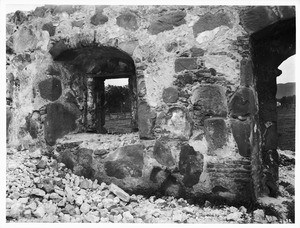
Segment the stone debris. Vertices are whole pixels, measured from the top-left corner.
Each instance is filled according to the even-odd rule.
[[[215,206],[207,200],[203,206],[189,204],[185,199],[164,196],[160,198],[153,196],[149,198],[141,195],[129,194],[115,184],[108,185],[102,182],[92,181],[75,175],[63,165],[56,163],[58,166],[48,166],[44,169],[36,169],[36,165],[33,166],[29,165],[22,166],[18,165],[18,169],[12,170],[7,165],[6,200],[6,214],[7,222],[47,222],[51,223],[55,222],[114,223],[287,223],[291,221],[283,220],[272,215],[266,215],[264,209],[257,209],[252,212],[247,210],[244,206],[238,208],[233,206]],[[27,163],[38,164],[42,159],[47,164],[54,164],[55,159],[49,158],[45,159],[40,153],[40,150],[36,150],[34,157],[28,150],[8,155],[7,160],[7,164],[23,164]],[[19,172],[20,166],[23,171]]]
[[[109,190],[122,200],[125,202],[129,202],[130,198],[129,194],[127,193],[116,185],[112,183],[111,183],[109,187]]]

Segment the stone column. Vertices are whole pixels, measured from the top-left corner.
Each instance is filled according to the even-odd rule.
[[[95,118],[96,126],[96,132],[99,133],[107,133],[107,131],[104,127],[105,123],[105,110],[104,106],[105,100],[105,88],[104,79],[100,78],[94,78],[95,88],[94,86],[95,96],[95,114],[96,120]]]
[[[131,127],[133,132],[139,131],[138,130],[138,120],[137,103],[137,86],[136,75],[132,75],[128,80],[130,93],[131,111],[131,116],[132,114],[131,121]]]

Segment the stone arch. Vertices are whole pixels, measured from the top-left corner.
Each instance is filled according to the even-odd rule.
[[[131,125],[132,131],[137,131],[138,128],[137,123],[137,88],[136,71],[134,62],[130,55],[123,51],[115,47],[92,44],[84,47],[80,46],[76,48],[67,48],[63,41],[59,41],[50,51],[54,61],[59,62],[68,68],[72,72],[76,72],[82,75],[81,86],[86,88],[83,99],[84,111],[82,115],[83,123],[85,131],[91,131],[99,133],[106,133],[106,129],[104,128],[105,120],[105,90],[104,81],[107,79],[128,78],[131,104]],[[94,113],[89,121],[87,117],[89,115],[88,111],[94,108]]]
[[[258,97],[259,113],[259,125],[261,133],[261,151],[264,174],[263,182],[264,192],[271,196],[278,196],[278,173],[279,157],[277,151],[277,127],[276,94],[277,88],[276,77],[280,76],[282,72],[277,67],[286,59],[295,54],[295,35],[296,31],[295,26],[295,17],[284,20],[280,20],[254,33],[250,37],[251,51],[253,63],[253,68],[254,80]]]

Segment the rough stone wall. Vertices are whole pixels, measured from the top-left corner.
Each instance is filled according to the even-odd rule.
[[[258,103],[254,80],[249,42],[249,35],[291,14],[281,7],[195,6],[45,6],[28,13],[18,12],[8,15],[6,27],[7,63],[8,141],[11,145],[40,143],[54,145],[57,138],[71,132],[84,132],[89,116],[93,110],[86,111],[83,107],[85,102],[93,103],[88,87],[90,82],[81,72],[76,72],[65,64],[53,59],[66,50],[94,45],[112,46],[122,50],[130,55],[136,67],[137,100],[137,108],[139,135],[143,143],[120,149],[125,151],[125,157],[119,161],[129,167],[133,165],[136,172],[128,174],[131,182],[145,176],[144,171],[151,159],[157,160],[156,165],[147,168],[153,181],[157,175],[166,176],[166,172],[172,172],[163,182],[165,189],[183,188],[187,194],[198,195],[212,194],[229,199],[253,200],[253,180],[256,188],[260,185],[259,127],[257,125]],[[105,170],[110,170],[119,165],[116,158],[118,151],[107,157]],[[125,178],[121,171],[116,170],[106,175],[119,179]],[[147,162],[144,146],[148,141],[152,158]],[[130,163],[131,151],[135,151],[136,164]],[[126,180],[120,183],[126,188]],[[255,189],[255,195],[259,194],[259,189]]]

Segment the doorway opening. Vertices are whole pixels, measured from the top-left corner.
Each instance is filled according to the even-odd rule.
[[[123,78],[121,79],[111,79],[105,80],[105,119],[105,123],[104,127],[107,131],[107,133],[112,134],[122,134],[131,133],[133,130],[131,126],[131,108],[130,91],[128,82],[128,78]]]
[[[278,69],[279,65],[289,57],[295,54],[295,41],[296,35],[295,18],[279,21],[251,35],[250,39],[252,51],[251,51],[254,68],[255,85],[258,96],[259,112],[259,126],[261,134],[261,150],[263,170],[263,185],[265,186],[264,193],[270,196],[274,197],[278,196],[278,176],[279,156],[277,151],[278,143],[278,135],[277,102],[276,98],[277,86],[277,77],[281,75],[282,71]]]
[[[296,85],[295,80],[295,55],[294,55],[283,62],[278,68],[282,71],[282,75],[277,78],[277,92],[276,96],[277,102],[277,120],[278,142],[278,148],[282,150],[288,150],[295,151],[295,111],[296,93],[295,89]]]
[[[88,47],[81,47],[73,49],[69,49],[64,51],[54,58],[55,61],[62,63],[63,67],[69,72],[69,89],[75,96],[78,106],[81,107],[82,113],[81,119],[79,122],[82,126],[82,132],[99,133],[103,134],[108,133],[123,134],[138,131],[137,122],[137,86],[134,61],[127,53],[114,47],[104,46],[92,46]],[[113,86],[111,82],[120,80],[121,78],[125,84],[121,86]]]

